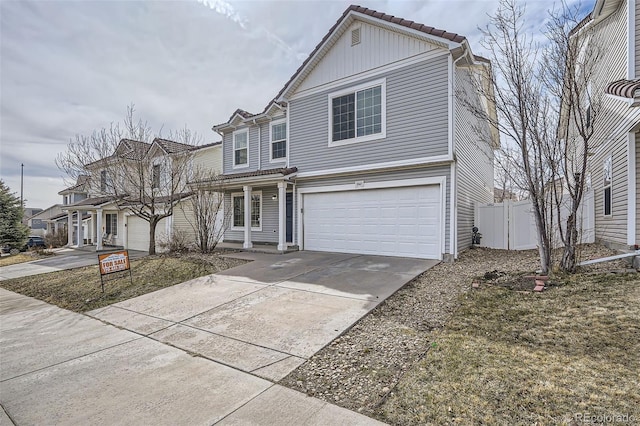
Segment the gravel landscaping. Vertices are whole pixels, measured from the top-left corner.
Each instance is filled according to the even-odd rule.
[[[396,385],[431,349],[437,347],[437,336],[471,289],[472,281],[478,281],[485,273],[493,271],[520,276],[534,272],[539,267],[537,252],[533,250],[521,252],[475,248],[463,252],[455,263],[442,263],[419,276],[388,299],[346,332],[281,381],[282,384],[307,394],[385,421],[394,421],[383,414],[382,406],[393,393]],[[608,256],[616,253],[599,245],[587,245],[582,248],[581,256],[583,260]],[[624,269],[628,267],[624,261],[616,261],[585,268],[582,272]]]

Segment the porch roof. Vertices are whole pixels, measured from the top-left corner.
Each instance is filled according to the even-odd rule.
[[[249,172],[245,172],[219,175],[217,178],[213,179],[191,182],[194,186],[212,186],[219,185],[224,187],[244,185],[247,184],[264,184],[273,183],[284,180],[287,177],[293,175],[298,171],[297,167],[284,167],[282,168],[278,168],[263,170],[257,170]]]

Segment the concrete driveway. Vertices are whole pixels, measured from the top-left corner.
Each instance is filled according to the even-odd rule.
[[[30,262],[0,267],[0,281],[2,280],[34,275],[89,266],[98,264],[98,253],[88,248],[83,249],[65,248],[61,248],[52,250],[57,254],[46,258]],[[129,250],[129,255],[132,260],[146,256],[148,252]]]
[[[0,338],[0,401],[9,416],[18,424],[62,423],[247,424],[376,424],[373,420],[275,384],[407,282],[438,262],[410,259],[324,253],[300,252],[284,255],[242,254],[255,261],[214,275],[200,278],[91,312],[85,317],[7,291],[1,290],[0,316],[2,331]]]

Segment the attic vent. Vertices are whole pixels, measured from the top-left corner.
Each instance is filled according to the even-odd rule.
[[[353,46],[359,44],[361,40],[361,37],[360,28],[356,28],[352,30],[351,35],[351,45]]]

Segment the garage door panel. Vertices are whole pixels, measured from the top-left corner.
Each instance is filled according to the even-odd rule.
[[[440,221],[440,190],[438,185],[305,194],[303,202],[305,211],[303,229],[304,249],[313,250],[430,258],[439,258],[441,226]]]

